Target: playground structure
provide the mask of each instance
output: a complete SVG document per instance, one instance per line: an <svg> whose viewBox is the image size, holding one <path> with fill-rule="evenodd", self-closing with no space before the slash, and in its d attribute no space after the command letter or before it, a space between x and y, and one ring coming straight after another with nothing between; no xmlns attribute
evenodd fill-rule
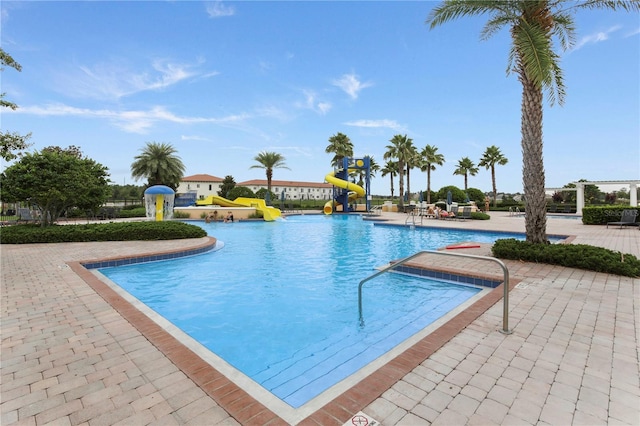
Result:
<svg viewBox="0 0 640 426"><path fill-rule="evenodd" d="M196 206L208 206L231 207L242 207L255 208L256 211L262 214L265 221L274 221L276 218L281 217L281 211L278 209L271 206L267 206L264 200L255 198L239 197L232 201L222 197L211 195L209 197L196 201Z"/></svg>
<svg viewBox="0 0 640 426"><path fill-rule="evenodd" d="M370 211L370 204L371 200L370 191L370 157L356 158L344 157L342 163L342 167L335 170L325 176L325 181L333 185L333 199L327 202L324 206L323 210L325 215L329 215L334 212L338 212L337 207L341 205L343 214L354 210L350 206L359 198L365 197L366 211ZM364 178L365 188L361 186L349 181L349 172L360 172L364 174Z"/></svg>
<svg viewBox="0 0 640 426"><path fill-rule="evenodd" d="M171 188L163 185L155 185L148 188L144 191L144 196L146 212L146 217L157 221L161 221L171 219L173 215L173 209L175 193Z"/></svg>

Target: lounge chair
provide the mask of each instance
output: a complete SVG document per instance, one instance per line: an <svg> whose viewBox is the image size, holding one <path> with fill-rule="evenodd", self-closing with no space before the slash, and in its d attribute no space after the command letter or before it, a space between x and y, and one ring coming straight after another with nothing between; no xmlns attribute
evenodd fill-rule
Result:
<svg viewBox="0 0 640 426"><path fill-rule="evenodd" d="M572 207L568 205L566 205L565 204L563 213L570 213L568 214L572 213Z"/></svg>
<svg viewBox="0 0 640 426"><path fill-rule="evenodd" d="M445 219L457 219L457 218L459 211L459 207L457 206L451 206L449 211L447 212L447 216L444 216Z"/></svg>
<svg viewBox="0 0 640 426"><path fill-rule="evenodd" d="M625 226L639 226L640 224L636 222L637 214L638 216L638 211L634 209L626 209L622 211L621 220L614 222L607 222L607 229L609 225L619 225L620 229Z"/></svg>
<svg viewBox="0 0 640 426"><path fill-rule="evenodd" d="M460 220L462 220L471 219L472 207L470 206L464 206L461 212L459 209L457 218Z"/></svg>

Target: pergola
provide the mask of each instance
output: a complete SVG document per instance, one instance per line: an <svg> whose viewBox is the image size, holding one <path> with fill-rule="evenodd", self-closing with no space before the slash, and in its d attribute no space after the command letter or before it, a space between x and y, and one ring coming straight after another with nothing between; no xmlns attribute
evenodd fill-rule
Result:
<svg viewBox="0 0 640 426"><path fill-rule="evenodd" d="M545 191L576 191L576 214L581 215L584 204L584 186L587 185L629 185L630 202L630 206L638 207L637 189L640 184L640 180L616 180L614 181L598 181L576 182L572 182L577 186L574 188L545 188Z"/></svg>

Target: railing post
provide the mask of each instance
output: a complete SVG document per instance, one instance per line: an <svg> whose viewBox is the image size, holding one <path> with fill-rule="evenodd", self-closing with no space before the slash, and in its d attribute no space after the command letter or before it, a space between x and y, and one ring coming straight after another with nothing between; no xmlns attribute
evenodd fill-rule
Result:
<svg viewBox="0 0 640 426"><path fill-rule="evenodd" d="M425 250L414 254L391 264L359 282L358 291L358 298L359 320L360 326L363 327L364 323L362 303L362 286L368 281L396 267L408 262L414 258L423 254L431 254L453 256L492 261L499 264L503 271L503 326L500 332L507 335L513 332L509 330L508 323L509 301L509 274L507 266L500 260L493 257L458 253L452 253L439 251Z"/></svg>

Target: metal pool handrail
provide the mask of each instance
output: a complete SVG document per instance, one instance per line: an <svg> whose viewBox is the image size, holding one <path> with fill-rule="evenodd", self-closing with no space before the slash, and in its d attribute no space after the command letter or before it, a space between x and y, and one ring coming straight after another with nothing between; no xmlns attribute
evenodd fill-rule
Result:
<svg viewBox="0 0 640 426"><path fill-rule="evenodd" d="M411 260L423 254L434 254L476 259L492 261L499 264L502 269L504 274L503 290L503 328L499 331L505 334L512 334L508 327L509 293L509 274L507 266L500 260L493 257L468 254L444 252L442 251L424 250L402 259L387 266L370 276L360 281L358 288L358 297L359 317L360 325L363 326L364 322L362 304L362 286L368 281L396 267L406 263Z"/></svg>

